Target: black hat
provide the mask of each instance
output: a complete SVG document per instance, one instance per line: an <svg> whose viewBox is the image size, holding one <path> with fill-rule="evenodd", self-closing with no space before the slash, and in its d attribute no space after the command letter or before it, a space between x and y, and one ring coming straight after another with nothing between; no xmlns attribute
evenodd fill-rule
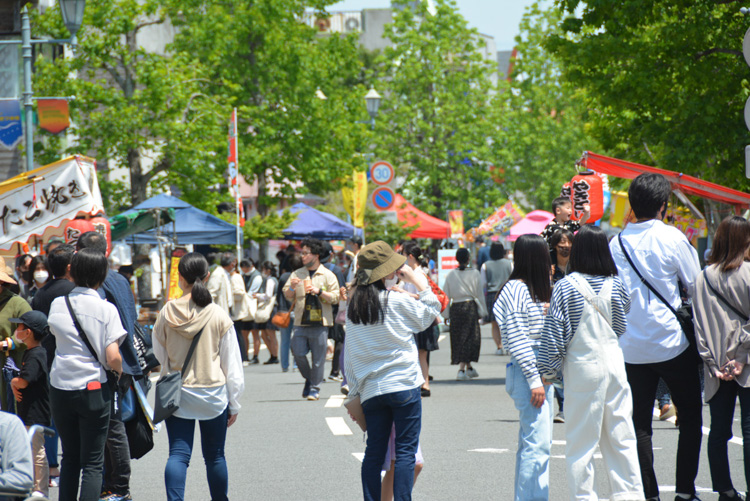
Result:
<svg viewBox="0 0 750 501"><path fill-rule="evenodd" d="M9 321L15 324L23 324L26 326L38 335L44 335L48 329L48 324L46 315L40 311L32 310L23 314L17 318L10 318Z"/></svg>
<svg viewBox="0 0 750 501"><path fill-rule="evenodd" d="M322 262L327 262L331 257L333 253L333 248L330 242L323 242L323 250L320 255L318 259Z"/></svg>
<svg viewBox="0 0 750 501"><path fill-rule="evenodd" d="M349 241L357 245L362 246L363 242L363 240L361 236L357 235L353 235L350 239L349 237Z"/></svg>

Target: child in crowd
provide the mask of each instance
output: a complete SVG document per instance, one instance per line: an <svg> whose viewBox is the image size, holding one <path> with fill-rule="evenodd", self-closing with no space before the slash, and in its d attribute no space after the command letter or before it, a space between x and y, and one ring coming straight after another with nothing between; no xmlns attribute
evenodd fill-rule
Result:
<svg viewBox="0 0 750 501"><path fill-rule="evenodd" d="M14 334L17 341L26 345L19 376L11 379L11 387L17 403L17 412L27 429L34 425L50 426L51 414L49 400L49 388L46 350L40 345L40 341L49 333L49 329L46 316L41 312L33 310L25 313L18 318L8 319L12 324L17 322L18 326ZM34 494L47 497L49 493L49 466L44 446L44 436L38 432L33 438L32 447L32 456L34 464Z"/></svg>
<svg viewBox="0 0 750 501"><path fill-rule="evenodd" d="M570 199L566 197L558 197L553 200L552 205L552 211L556 217L546 226L540 235L549 243L551 238L557 230L566 229L573 233L577 232L583 224L587 222L590 216L590 205L584 205L584 210L579 221L570 220L573 211L572 207L572 203Z"/></svg>
<svg viewBox="0 0 750 501"><path fill-rule="evenodd" d="M381 501L394 501L393 485L394 479L395 460L396 456L395 451L395 423L392 428L385 459L382 469L385 472L382 480ZM415 456L414 483L415 483L424 466L424 461L420 442Z"/></svg>

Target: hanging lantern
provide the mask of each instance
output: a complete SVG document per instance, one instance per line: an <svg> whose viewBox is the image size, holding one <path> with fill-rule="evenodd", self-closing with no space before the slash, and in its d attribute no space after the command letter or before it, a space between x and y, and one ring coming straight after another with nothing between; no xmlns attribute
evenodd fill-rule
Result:
<svg viewBox="0 0 750 501"><path fill-rule="evenodd" d="M560 194L560 197L571 198L571 191L570 182L567 182L562 186Z"/></svg>
<svg viewBox="0 0 750 501"><path fill-rule="evenodd" d="M65 243L76 246L79 237L84 233L94 230L94 228L90 221L85 219L73 219L65 226L64 235Z"/></svg>
<svg viewBox="0 0 750 501"><path fill-rule="evenodd" d="M584 205L590 206L590 215L586 223L592 223L602 218L604 212L602 179L593 171L589 170L585 170L576 175L570 182L571 194L571 200L573 207L573 212L572 219L579 220L584 211Z"/></svg>
<svg viewBox="0 0 750 501"><path fill-rule="evenodd" d="M107 243L107 252L106 254L108 257L112 249L111 225L108 219L102 214L98 214L98 215L90 219L89 221L92 225L92 229L97 232L106 237Z"/></svg>

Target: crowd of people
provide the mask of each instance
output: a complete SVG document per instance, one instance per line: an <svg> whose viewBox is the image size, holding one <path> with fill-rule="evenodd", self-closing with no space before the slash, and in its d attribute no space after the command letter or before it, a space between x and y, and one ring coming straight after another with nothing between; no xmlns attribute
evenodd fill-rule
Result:
<svg viewBox="0 0 750 501"><path fill-rule="evenodd" d="M651 438L655 400L661 409L665 395L677 410L679 429L675 469L676 501L698 499L695 488L702 438L702 404L708 402L711 417L708 451L711 479L721 501L744 499L731 480L727 448L739 396L746 482L750 481L750 336L750 222L731 215L719 224L702 272L696 250L679 230L663 222L671 192L669 181L657 174L643 174L632 181L628 194L635 220L613 239L597 226L571 220L570 200L554 200L555 218L541 235L521 235L509 251L499 242L480 247L475 263L467 248L456 249L457 267L437 286L427 251L411 240L393 247L381 241L365 244L355 235L338 257L329 242L309 238L278 253L277 262L258 262L226 252L215 256L215 268L201 253L187 253L177 266L182 296L165 304L153 325L153 351L163 375L181 371L180 405L165 420L169 443L165 472L166 498L182 501L197 422L212 500L226 500L229 483L224 448L228 429L238 420L245 368L260 363L300 373L303 400L318 401L328 359L332 361L328 380L339 383L351 416L368 433L361 477L364 500L408 499L424 462L419 441L423 398L430 397L429 354L439 348L439 324L448 322L451 364L457 366L457 381L477 379L482 324L490 322L497 355L509 355L505 386L520 416L513 498L520 501L550 498L549 466L553 421L565 423L567 475L570 499L596 499L593 458L598 449L605 464L614 500L659 500ZM44 497L57 485L60 500L129 500L130 451L121 402L135 385L148 385L134 341L139 327L129 279L108 269L106 238L94 231L81 236L75 246L51 241L43 258L19 255L15 270L0 271L0 361L2 365L0 433L9 434L38 424L57 430L63 457L58 465L58 438L33 438L27 460L13 463L28 472L9 481L33 483L32 491ZM3 442L0 473L9 468L9 455L22 445ZM260 361L261 345L268 351L268 359ZM692 315L685 300L692 297Z"/></svg>

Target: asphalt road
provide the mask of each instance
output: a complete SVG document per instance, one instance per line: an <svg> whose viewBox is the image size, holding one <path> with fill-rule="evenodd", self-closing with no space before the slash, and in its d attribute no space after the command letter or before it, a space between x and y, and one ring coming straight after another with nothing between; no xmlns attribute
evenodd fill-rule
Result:
<svg viewBox="0 0 750 501"><path fill-rule="evenodd" d="M226 450L230 479L230 500L294 500L304 501L361 499L360 466L365 447L362 432L347 416L337 382L323 384L320 401L312 402L301 399L303 381L298 372L282 373L279 365L245 367L246 387L238 420L228 433ZM510 500L513 496L513 480L518 428L518 414L504 387L506 356L495 356L489 328L483 329L482 355L475 367L481 377L470 381L455 381L457 367L450 365L449 339L445 338L431 358L432 396L424 399L421 443L425 460L424 470L415 485L413 497L417 501L450 500ZM165 499L163 472L168 453L166 429L155 435L156 446L148 455L132 464L131 493L136 501ZM678 432L673 423L654 420L655 462L663 500L673 499L675 454ZM550 500L567 500L564 451L564 424L555 424L551 459ZM186 500L210 500L197 435L194 455L188 474ZM744 492L741 438L736 438L729 445L731 467L736 487ZM697 487L702 500L713 499L704 437ZM603 500L609 496L609 489L603 462L596 460L598 493ZM704 406L704 425L710 425L708 406ZM738 408L734 436L740 436ZM51 499L57 500L57 489L52 488ZM260 359L268 358L264 350Z"/></svg>

